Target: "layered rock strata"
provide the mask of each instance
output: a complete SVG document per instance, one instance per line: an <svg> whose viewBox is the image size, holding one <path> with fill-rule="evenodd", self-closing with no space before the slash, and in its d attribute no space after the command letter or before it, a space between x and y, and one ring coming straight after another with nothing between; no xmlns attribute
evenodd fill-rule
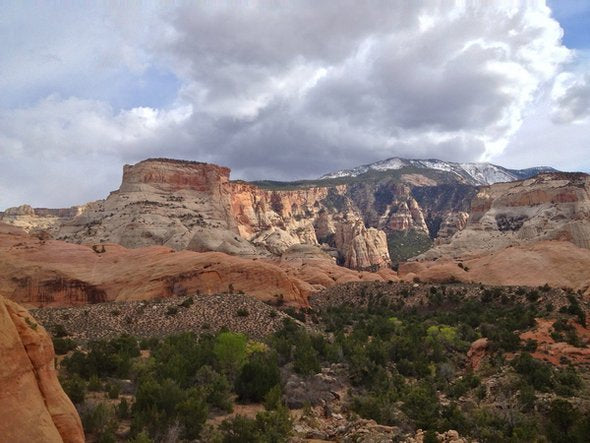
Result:
<svg viewBox="0 0 590 443"><path fill-rule="evenodd" d="M463 257L470 254L480 254L502 249L511 246L531 244L536 242L550 240L567 241L580 248L590 249L590 176L579 173L547 173L526 180L508 183L500 183L481 188L471 203L467 221L459 220L455 224L463 224L464 228L457 231L447 242L428 251L418 258L428 260L443 257Z"/></svg>
<svg viewBox="0 0 590 443"><path fill-rule="evenodd" d="M32 231L47 228L56 238L75 243L116 243L129 248L157 245L167 246L176 250L213 251L245 256L279 256L292 246L301 244L319 245L325 242L325 249L334 249L343 265L357 269L369 269L387 267L390 263L385 235L364 225L362 214L346 194L346 187L312 187L295 190L271 190L245 183L229 181L230 169L211 164L161 159L153 159L124 167L123 179L120 188L105 199L90 203L69 219L45 219L31 209L27 214L12 215L17 209L6 211L0 220Z"/></svg>
<svg viewBox="0 0 590 443"><path fill-rule="evenodd" d="M374 177L290 183L261 182L257 184L229 181L229 168L203 163L161 159L150 159L124 168L122 185L105 199L67 210L39 210L24 206L0 213L0 220L33 232L45 231L56 238L75 243L116 243L128 248L151 246L165 246L178 251L186 249L199 252L213 251L245 257L277 258L294 246L303 245L317 246L335 259L337 263L353 269L372 270L389 267L396 242L434 240L435 246L418 258L424 260L484 253L514 245L520 245L547 240L568 240L578 247L590 248L590 219L589 177L583 174L547 173L521 181L478 187L451 180L440 171L419 171ZM407 245L401 245L412 254L419 253Z"/></svg>

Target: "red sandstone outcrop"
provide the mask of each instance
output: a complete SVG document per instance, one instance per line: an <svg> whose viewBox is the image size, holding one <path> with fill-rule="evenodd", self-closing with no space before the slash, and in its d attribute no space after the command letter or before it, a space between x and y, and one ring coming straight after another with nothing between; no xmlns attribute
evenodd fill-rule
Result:
<svg viewBox="0 0 590 443"><path fill-rule="evenodd" d="M431 236L437 245L420 256L419 261L450 257L461 258L475 254L481 255L510 246L523 245L546 240L565 240L583 248L590 248L590 176L583 174L547 173L526 180L477 188L473 186L425 177L412 180L390 178L357 182L304 182L296 184L266 183L260 185L229 181L230 169L210 164L162 159L150 159L124 168L122 186L105 199L67 210L34 209L25 206L8 210L0 215L0 220L22 227L30 232L47 231L56 238L75 243L116 243L129 248L159 245L178 250L188 249L199 252L215 251L238 256L276 258L297 245L321 246L334 251L339 263L354 269L386 268L390 263L388 241L394 241L396 231L413 231L422 241Z"/></svg>
<svg viewBox="0 0 590 443"><path fill-rule="evenodd" d="M146 161L140 162L135 165L124 165L122 183L119 191L123 193L147 191L151 193L155 189L164 193L171 193L183 190L205 192L217 196L228 193L230 168L199 162L162 159L153 159Z"/></svg>
<svg viewBox="0 0 590 443"><path fill-rule="evenodd" d="M0 353L2 360L0 367L0 417L0 440L4 442L19 443L41 442L54 443L60 442L73 443L84 442L84 435L80 419L75 408L59 384L54 364L55 357L52 342L42 326L22 307L0 296Z"/></svg>
<svg viewBox="0 0 590 443"><path fill-rule="evenodd" d="M590 341L590 330L574 322L572 324L581 342L584 343L584 347L577 347L565 342L558 342L551 336L553 324L556 320L548 319L536 319L536 328L521 334L520 337L522 341L533 340L537 341L537 349L532 353L532 357L549 362L557 366L564 364L563 357L568 361L577 364L590 364L590 350L587 346Z"/></svg>
<svg viewBox="0 0 590 443"><path fill-rule="evenodd" d="M442 258L435 261L422 261L408 262L400 265L399 274L401 279L410 280L416 277L425 282L446 282L451 280L496 285L515 285L538 286L546 284L556 287L566 287L576 290L581 290L590 295L590 250L578 247L568 241L542 241L535 243L508 247L494 252L475 254L458 259Z"/></svg>
<svg viewBox="0 0 590 443"><path fill-rule="evenodd" d="M355 271L337 266L331 257L321 254L314 257L312 266L306 266L308 258L291 266L287 258L281 261L266 259L237 257L215 252L199 253L191 251L175 251L171 248L159 246L131 249L114 244L78 245L55 240L44 240L0 224L0 284L7 296L16 301L29 305L52 305L61 306L119 300L140 300L199 292L205 294L242 291L263 300L274 300L280 296L286 303L306 307L308 294L343 281L359 281L365 279L391 280L395 274L390 270L385 278L379 274Z"/></svg>
<svg viewBox="0 0 590 443"><path fill-rule="evenodd" d="M467 353L467 357L470 362L471 368L475 370L479 369L480 366L483 359L486 355L488 344L488 339L484 337L476 340L471 344L470 348Z"/></svg>

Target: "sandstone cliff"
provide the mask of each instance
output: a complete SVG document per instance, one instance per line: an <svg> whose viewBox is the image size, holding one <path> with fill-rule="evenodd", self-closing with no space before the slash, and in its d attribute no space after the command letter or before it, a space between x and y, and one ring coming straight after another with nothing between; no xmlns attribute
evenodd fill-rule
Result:
<svg viewBox="0 0 590 443"><path fill-rule="evenodd" d="M0 371L0 439L4 442L19 443L41 442L46 443L60 442L73 443L84 442L84 435L80 419L75 408L60 386L54 366L55 357L51 340L41 325L20 306L0 296L0 353L2 360Z"/></svg>
<svg viewBox="0 0 590 443"><path fill-rule="evenodd" d="M60 209L34 208L28 205L21 205L21 206L8 209L0 214L0 220L1 222L22 228L29 232L46 232L51 235L56 235L63 223L79 215L84 211L84 206Z"/></svg>
<svg viewBox="0 0 590 443"><path fill-rule="evenodd" d="M465 226L450 238L446 238L447 244L442 244L428 251L417 259L426 260L442 257L463 257L469 254L479 254L517 245L523 245L548 240L565 240L580 248L590 249L590 175L575 173L547 173L526 180L508 183L500 183L481 188L471 202L467 222L462 219L450 222Z"/></svg>
<svg viewBox="0 0 590 443"><path fill-rule="evenodd" d="M307 245L319 247L339 264L358 270L375 270L389 267L391 260L403 261L436 246L418 258L427 260L447 256L456 257L544 240L567 240L583 248L590 248L588 175L580 174L547 173L522 181L478 187L455 180L443 171L431 170L372 172L362 179L354 177L288 183L268 182L250 183L230 181L230 169L205 163L160 159L151 159L125 166L121 187L106 198L81 207L62 210L33 209L25 206L8 210L0 215L0 221L23 227L29 232L46 231L58 239L76 243L116 243L128 248L165 246L178 251L217 252L245 257L277 258L294 246Z"/></svg>
<svg viewBox="0 0 590 443"><path fill-rule="evenodd" d="M90 203L69 219L40 217L32 208L26 211L14 209L6 211L0 220L33 231L45 228L62 240L79 243L116 243L129 248L157 245L167 246L176 250L188 249L200 252L213 251L245 256L279 256L292 246L300 244L319 245L326 242L325 249L333 248L344 265L357 269L370 269L388 266L390 262L385 235L367 227L359 210L346 195L346 187L310 187L294 190L271 190L245 183L229 181L230 169L210 164L162 159L153 159L124 167L123 179L120 188L104 200ZM344 233L339 242L332 241L337 232Z"/></svg>

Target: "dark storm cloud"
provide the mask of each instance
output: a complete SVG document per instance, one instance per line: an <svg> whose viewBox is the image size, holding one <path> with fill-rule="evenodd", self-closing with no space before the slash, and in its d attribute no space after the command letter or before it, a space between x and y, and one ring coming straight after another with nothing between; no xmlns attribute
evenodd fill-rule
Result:
<svg viewBox="0 0 590 443"><path fill-rule="evenodd" d="M10 72L10 76L0 77L0 87L20 92L10 98L10 105L0 105L0 154L4 160L0 180L0 208L21 202L45 205L64 205L99 197L118 185L121 166L155 155L212 162L232 167L236 179L287 179L315 177L326 172L395 156L436 158L459 161L489 159L500 154L541 92L547 89L571 54L561 43L561 29L543 2L532 2L514 9L507 3L458 2L356 1L338 2L279 2L151 4L140 11L136 5L118 5L86 17L81 9L62 14L44 8L41 22L14 7L10 16L26 24L28 59L16 50L0 61L0 72ZM158 102L142 102L145 87L114 101L114 78L127 78L117 84L124 85L133 79L169 92ZM561 107L581 116L584 102L583 87L562 95ZM36 86L55 86L47 93L32 100ZM55 190L72 182L81 183L60 194ZM51 63L41 62L44 53L58 56ZM91 79L85 92L79 79ZM22 191L7 191L18 182ZM107 71L97 66L106 62Z"/></svg>
<svg viewBox="0 0 590 443"><path fill-rule="evenodd" d="M561 31L542 5L520 10L471 4L465 7L447 8L436 2L386 2L314 3L298 2L283 8L255 3L256 7L230 8L216 4L205 10L188 6L175 10L169 18L172 30L158 49L169 56L186 82L181 96L196 106L192 119L196 156L214 151L214 159L231 166L245 178L257 178L262 169L274 178L308 177L335 168L395 155L422 156L471 161L501 150L509 134L518 127L524 107L531 101L541 84L550 78L569 53L559 43Z"/></svg>

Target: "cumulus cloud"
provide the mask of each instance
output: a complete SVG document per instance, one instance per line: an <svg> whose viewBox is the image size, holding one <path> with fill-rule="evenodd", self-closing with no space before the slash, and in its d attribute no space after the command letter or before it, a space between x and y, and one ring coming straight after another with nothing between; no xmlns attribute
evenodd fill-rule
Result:
<svg viewBox="0 0 590 443"><path fill-rule="evenodd" d="M166 110L141 107L117 112L105 102L75 98L63 99L55 94L40 101L34 106L10 110L0 109L0 145L2 161L0 179L0 208L28 202L37 206L58 206L84 203L87 199L103 197L109 188L118 182L122 161L134 161L139 157L160 155L162 146L174 140L181 140L183 136L183 125L191 115L193 109L188 105Z"/></svg>
<svg viewBox="0 0 590 443"><path fill-rule="evenodd" d="M255 2L242 10L215 3L204 8L187 5L168 13L168 33L156 49L168 57L185 84L180 96L196 106L192 120L197 154L214 147L213 160L229 164L246 177L257 176L262 169L273 178L309 177L337 168L394 155L440 157L450 160L488 159L500 154L522 121L525 109L572 55L561 43L562 31L546 6L538 1L520 9L507 4L473 4L450 7L433 2L371 2L367 4L299 2L286 8Z"/></svg>
<svg viewBox="0 0 590 443"><path fill-rule="evenodd" d="M122 162L134 162L150 156L167 156L213 162L231 166L234 177L288 179L314 177L329 171L394 156L439 158L460 161L492 160L500 157L544 92L559 74L554 91L553 121L572 122L586 116L588 77L574 81L561 72L575 55L561 43L562 31L544 2L497 2L373 1L314 2L310 0L283 4L272 2L225 3L221 2L175 3L142 9L130 4L110 5L108 10L96 7L89 13L78 7L64 13L46 8L34 18L16 5L8 13L13 30L0 36L17 35L19 25L28 39L0 62L0 87L14 92L0 101L0 150L4 161L0 184L0 207L24 201L49 204L78 203L104 194L104 187L115 187ZM164 69L177 93L162 105L122 104L118 98L132 81L147 81L152 68ZM84 184L68 189L68 195L57 195L57 185L67 182L59 165L64 165ZM32 177L13 167L23 165L37 177L19 191L10 192L12 187ZM43 168L44 161L56 166Z"/></svg>
<svg viewBox="0 0 590 443"><path fill-rule="evenodd" d="M525 120L523 124L510 141L504 152L495 159L499 164L509 165L516 168L522 168L529 167L533 164L551 166L564 171L585 171L590 172L590 161L588 143L588 135L590 131L590 119L579 120L573 124L555 123L554 103L549 93L540 99L538 104Z"/></svg>

